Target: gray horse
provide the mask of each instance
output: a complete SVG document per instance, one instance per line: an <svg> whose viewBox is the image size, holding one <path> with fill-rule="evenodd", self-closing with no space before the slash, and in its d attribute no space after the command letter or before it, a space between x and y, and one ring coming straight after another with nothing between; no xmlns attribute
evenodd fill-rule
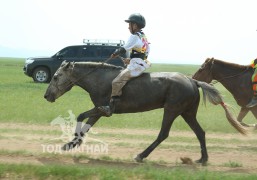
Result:
<svg viewBox="0 0 257 180"><path fill-rule="evenodd" d="M197 121L196 116L199 104L200 98L198 87L202 88L204 100L208 99L213 105L221 104L225 110L228 121L242 134L246 134L246 131L230 113L227 107L223 102L218 90L204 82L197 81L179 73L158 72L156 73L143 73L140 77L132 79L128 83L123 89L123 93L120 101L116 103L114 113L118 114L123 113L133 113L147 111L159 108L164 108L164 114L161 129L157 138L152 144L135 158L136 161L140 162L150 154L163 140L167 138L172 124L180 114L186 122L195 133L199 141L201 149L201 158L195 162L205 165L208 159L205 137L205 133ZM119 74L122 68L102 63L80 62L74 63L64 61L53 77L44 96L48 101L53 102L62 95L71 89L75 84L88 92L95 107L88 111L82 113L78 116L75 137L72 141L63 146L63 150L68 150L80 145L84 135L98 120L104 114L99 111L98 107L109 103L112 88L111 83L114 78ZM81 128L81 122L88 117L88 119L85 125Z"/></svg>

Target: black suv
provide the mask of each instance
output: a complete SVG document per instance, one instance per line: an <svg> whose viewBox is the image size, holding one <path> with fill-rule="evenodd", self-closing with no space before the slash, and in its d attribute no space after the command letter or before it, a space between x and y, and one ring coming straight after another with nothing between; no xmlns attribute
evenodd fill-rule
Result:
<svg viewBox="0 0 257 180"><path fill-rule="evenodd" d="M84 39L83 42L85 44L81 45L69 46L64 48L51 57L35 57L27 58L23 69L24 73L28 76L33 78L34 81L42 83L49 82L56 71L64 60L68 61L72 61L79 62L77 61L96 62L102 62L108 59L113 52L118 48L123 45L124 45L124 41L120 40L119 41L103 40L94 40ZM109 64L125 67L123 61L119 58L115 58L108 61ZM126 55L122 56L126 58Z"/></svg>

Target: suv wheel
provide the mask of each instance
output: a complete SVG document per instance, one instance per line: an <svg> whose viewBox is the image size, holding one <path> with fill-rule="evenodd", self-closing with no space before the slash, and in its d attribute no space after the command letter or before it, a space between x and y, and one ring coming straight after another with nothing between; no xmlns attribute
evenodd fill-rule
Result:
<svg viewBox="0 0 257 180"><path fill-rule="evenodd" d="M50 76L49 70L47 68L43 67L39 67L35 69L33 73L33 79L35 82L44 83L49 82Z"/></svg>

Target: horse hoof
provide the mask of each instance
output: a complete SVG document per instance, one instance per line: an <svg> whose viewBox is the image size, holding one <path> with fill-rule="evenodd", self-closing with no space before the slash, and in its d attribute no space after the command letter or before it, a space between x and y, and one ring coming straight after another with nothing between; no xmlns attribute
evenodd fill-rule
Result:
<svg viewBox="0 0 257 180"><path fill-rule="evenodd" d="M68 151L72 149L77 145L72 143L74 142L70 142L66 144L61 148L61 149L65 151Z"/></svg>
<svg viewBox="0 0 257 180"><path fill-rule="evenodd" d="M195 163L199 163L200 164L201 162L202 166L207 166L207 160L199 159L200 160L196 160Z"/></svg>
<svg viewBox="0 0 257 180"><path fill-rule="evenodd" d="M82 141L83 140L79 141L76 143L72 141L64 145L61 149L65 151L68 151L76 147L76 146L79 147L81 145Z"/></svg>
<svg viewBox="0 0 257 180"><path fill-rule="evenodd" d="M134 159L136 162L141 163L143 162L143 158L140 157L140 155L137 155Z"/></svg>

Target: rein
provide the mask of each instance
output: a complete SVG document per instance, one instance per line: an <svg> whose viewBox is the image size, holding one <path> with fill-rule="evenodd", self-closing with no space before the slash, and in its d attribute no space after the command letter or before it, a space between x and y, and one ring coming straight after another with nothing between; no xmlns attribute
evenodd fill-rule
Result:
<svg viewBox="0 0 257 180"><path fill-rule="evenodd" d="M101 62L101 65L97 66L90 71L84 75L78 78L74 81L70 80L70 83L66 85L65 84L65 88L70 86L73 85L74 85L80 80L86 76L93 72L99 68L104 66L104 63L106 63L112 59L114 58L111 57L105 60L106 61ZM120 56L117 57L122 58L120 59L124 60L124 58ZM63 83L58 86L61 86L66 83ZM57 89L60 90L60 89L57 85ZM72 72L73 72L74 67L73 65Z"/></svg>
<svg viewBox="0 0 257 180"><path fill-rule="evenodd" d="M221 81L225 79L233 78L239 76L244 73L250 68L248 66L245 70L237 74L224 77L218 80L215 80L209 84L213 85L220 82ZM210 73L208 74L212 75L212 71L214 63L214 61L213 59L212 64L210 69Z"/></svg>

